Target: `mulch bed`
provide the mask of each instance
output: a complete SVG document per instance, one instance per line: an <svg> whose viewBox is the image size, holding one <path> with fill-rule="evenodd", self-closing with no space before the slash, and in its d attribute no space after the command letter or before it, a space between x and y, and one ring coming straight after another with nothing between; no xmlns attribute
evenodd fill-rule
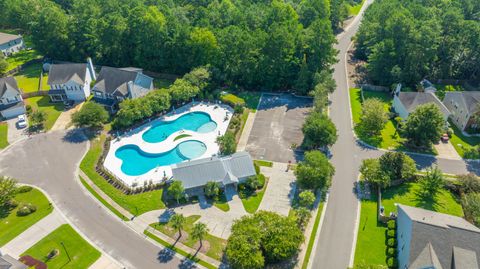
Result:
<svg viewBox="0 0 480 269"><path fill-rule="evenodd" d="M28 255L27 255L20 258L19 261L23 263L29 267L33 267L36 269L47 269L47 265L41 261L38 260Z"/></svg>

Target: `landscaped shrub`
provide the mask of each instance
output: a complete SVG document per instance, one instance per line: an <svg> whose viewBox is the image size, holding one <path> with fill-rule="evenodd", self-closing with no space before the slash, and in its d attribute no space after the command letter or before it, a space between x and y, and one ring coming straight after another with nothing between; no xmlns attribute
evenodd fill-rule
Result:
<svg viewBox="0 0 480 269"><path fill-rule="evenodd" d="M244 106L240 105L236 105L234 108L234 113L241 114L244 112Z"/></svg>
<svg viewBox="0 0 480 269"><path fill-rule="evenodd" d="M25 204L22 204L18 210L16 214L18 216L26 216L30 214L35 212L37 208L33 205L29 203Z"/></svg>
<svg viewBox="0 0 480 269"><path fill-rule="evenodd" d="M21 186L17 188L17 193L23 193L30 192L33 188L30 186Z"/></svg>
<svg viewBox="0 0 480 269"><path fill-rule="evenodd" d="M232 94L225 94L220 96L220 100L225 103L233 107L238 106L245 106L245 101L244 99Z"/></svg>
<svg viewBox="0 0 480 269"><path fill-rule="evenodd" d="M389 220L387 224L389 230L395 230L396 226L396 224L395 220Z"/></svg>
<svg viewBox="0 0 480 269"><path fill-rule="evenodd" d="M12 209L17 207L18 206L18 202L16 200L12 199L10 199L5 205L7 206L5 207Z"/></svg>
<svg viewBox="0 0 480 269"><path fill-rule="evenodd" d="M387 264L389 268L397 268L398 264L398 262L396 258L395 257L391 257L387 259Z"/></svg>
<svg viewBox="0 0 480 269"><path fill-rule="evenodd" d="M395 257L396 252L396 248L389 247L387 250L387 256L390 257Z"/></svg>
<svg viewBox="0 0 480 269"><path fill-rule="evenodd" d="M388 230L387 233L387 238L394 238L395 236L395 230Z"/></svg>
<svg viewBox="0 0 480 269"><path fill-rule="evenodd" d="M396 239L392 238L389 238L387 241L387 246L391 247L395 247L396 245Z"/></svg>

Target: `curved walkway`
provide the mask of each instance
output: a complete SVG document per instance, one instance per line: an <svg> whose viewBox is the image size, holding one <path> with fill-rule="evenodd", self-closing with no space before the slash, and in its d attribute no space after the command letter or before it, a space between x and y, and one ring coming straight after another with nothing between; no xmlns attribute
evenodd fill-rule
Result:
<svg viewBox="0 0 480 269"><path fill-rule="evenodd" d="M358 170L362 159L377 157L383 154L384 150L367 147L355 138L353 132L348 92L349 88L346 67L346 55L351 43L351 39L357 31L365 8L373 2L373 0L367 0L360 14L352 22L345 31L337 36L338 43L335 48L339 50L339 62L335 65L334 77L337 84L337 90L332 94L331 99L330 115L338 130L339 137L337 142L332 148L332 162L336 170L329 193L324 220L316 246L313 253L314 257L310 264L315 268L323 268L327 269L346 268L353 262L357 216L359 212L359 202L354 191L354 184L358 176ZM459 160L439 159L433 156L418 154L409 154L417 163L420 168L428 167L435 163L446 173L457 174L480 171L479 162Z"/></svg>

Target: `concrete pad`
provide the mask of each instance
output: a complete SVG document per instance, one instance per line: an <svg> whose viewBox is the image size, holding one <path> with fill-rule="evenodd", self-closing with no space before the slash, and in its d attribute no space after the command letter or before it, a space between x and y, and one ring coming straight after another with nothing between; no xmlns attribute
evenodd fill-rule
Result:
<svg viewBox="0 0 480 269"><path fill-rule="evenodd" d="M102 256L93 264L88 268L91 269L121 269L122 267L112 261L111 258L107 257L107 256L102 254Z"/></svg>
<svg viewBox="0 0 480 269"><path fill-rule="evenodd" d="M79 110L80 110L84 103L85 102L80 102L82 103L75 104L75 106L68 110L62 112L57 119L51 130L53 131L58 130L65 130L69 128L70 127L71 119L72 114Z"/></svg>
<svg viewBox="0 0 480 269"><path fill-rule="evenodd" d="M293 198L295 191L296 186L295 183L295 177L292 170L286 171L288 164L282 163L273 163L273 166L271 168L267 167L261 167L261 171L265 176L269 178L269 182L263 198L258 210L263 210L275 212L283 215L287 217L291 207L291 202Z"/></svg>
<svg viewBox="0 0 480 269"><path fill-rule="evenodd" d="M9 144L11 144L23 138L27 137L27 133L26 132L27 128L19 128L17 125L17 118L13 118L13 119L6 120L6 121L8 125L8 129L7 140Z"/></svg>
<svg viewBox="0 0 480 269"><path fill-rule="evenodd" d="M434 144L434 146L438 154L438 157L441 158L456 160L460 160L462 159L457 152L449 140L447 143L441 142L436 143L438 144Z"/></svg>

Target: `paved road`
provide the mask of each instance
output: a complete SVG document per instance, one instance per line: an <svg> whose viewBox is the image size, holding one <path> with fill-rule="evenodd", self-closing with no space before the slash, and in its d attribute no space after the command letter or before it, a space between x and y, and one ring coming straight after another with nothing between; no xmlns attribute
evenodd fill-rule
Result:
<svg viewBox="0 0 480 269"><path fill-rule="evenodd" d="M128 268L189 268L187 264L182 264L182 260L147 241L101 207L83 189L75 178L78 163L87 149L87 143L83 141L80 134L75 133L65 136L64 130L34 136L30 139L25 140L0 153L0 174L15 177L21 182L39 186L49 194L59 208L76 227L100 248Z"/></svg>
<svg viewBox="0 0 480 269"><path fill-rule="evenodd" d="M362 159L380 156L383 152L378 150L366 148L357 142L352 132L348 93L348 85L345 67L345 57L352 38L358 29L360 22L361 14L345 32L337 37L338 41L336 47L339 51L339 61L335 66L334 77L337 83L337 89L331 96L332 103L330 115L338 130L339 137L337 142L332 148L332 162L336 169L336 173L333 179L323 225L321 229L316 250L313 256L312 268L339 269L347 268L351 259L357 213L359 203L354 192L354 183L358 176L358 169ZM459 174L471 171L479 173L479 163L467 163L461 160L438 159L419 155L411 155L421 169L436 163L445 173ZM368 5L374 0L367 0Z"/></svg>

